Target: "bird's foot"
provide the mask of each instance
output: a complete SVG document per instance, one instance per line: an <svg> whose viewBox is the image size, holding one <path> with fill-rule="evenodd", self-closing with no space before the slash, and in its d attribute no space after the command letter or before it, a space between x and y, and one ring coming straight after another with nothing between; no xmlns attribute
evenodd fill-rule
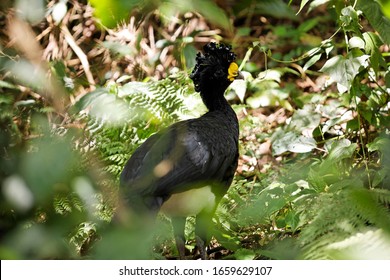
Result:
<svg viewBox="0 0 390 280"><path fill-rule="evenodd" d="M207 258L207 253L205 243L199 236L196 236L196 241L200 256L200 257L202 260L206 260Z"/></svg>

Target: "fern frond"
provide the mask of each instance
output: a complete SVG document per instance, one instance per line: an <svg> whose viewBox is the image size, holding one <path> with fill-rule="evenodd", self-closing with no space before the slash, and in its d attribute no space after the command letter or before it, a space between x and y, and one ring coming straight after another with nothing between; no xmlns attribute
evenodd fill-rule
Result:
<svg viewBox="0 0 390 280"><path fill-rule="evenodd" d="M75 194L74 193L71 193L67 194L57 194L54 198L53 203L54 209L56 213L61 215L65 215L72 212L74 208L75 209L81 212L83 210L83 206L81 201L79 197Z"/></svg>
<svg viewBox="0 0 390 280"><path fill-rule="evenodd" d="M103 170L113 175L118 178L121 171L126 161L134 150L147 138L152 134L164 127L183 118L189 111L184 103L185 97L192 94L192 89L188 85L190 84L186 74L178 74L156 82L131 82L121 86L110 85L110 88L103 90L99 90L94 94L83 100L77 106L81 112L82 109L96 114L87 114L87 121L86 130L87 134L84 146L91 150L98 151L105 166ZM120 125L114 124L106 121L116 117L110 117L104 118L109 112L95 112L98 110L105 110L105 107L97 103L102 101L108 100L113 104L118 103L123 111L123 102L128 106L130 114L127 119L123 119ZM93 100L94 96L97 100Z"/></svg>

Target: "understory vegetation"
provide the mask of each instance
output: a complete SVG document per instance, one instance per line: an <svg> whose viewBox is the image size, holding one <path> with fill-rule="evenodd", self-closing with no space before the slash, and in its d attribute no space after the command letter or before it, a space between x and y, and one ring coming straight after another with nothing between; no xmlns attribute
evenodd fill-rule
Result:
<svg viewBox="0 0 390 280"><path fill-rule="evenodd" d="M246 80L235 80L225 95L236 111L240 124L240 153L239 166L230 190L223 198L214 217L215 229L209 251L211 259L390 259L390 13L390 1L358 0L316 0L172 1L79 0L39 1L3 1L0 5L0 251L0 259L173 259L178 257L168 217L160 215L156 227L140 227L137 222L129 223L128 214L118 202L119 175L125 163L135 149L153 133L177 121L200 116L206 111L189 78L197 53L205 43L213 41L231 44ZM190 234L194 219L188 218L187 229L189 240L196 238ZM187 244L187 248L196 259L195 241Z"/></svg>

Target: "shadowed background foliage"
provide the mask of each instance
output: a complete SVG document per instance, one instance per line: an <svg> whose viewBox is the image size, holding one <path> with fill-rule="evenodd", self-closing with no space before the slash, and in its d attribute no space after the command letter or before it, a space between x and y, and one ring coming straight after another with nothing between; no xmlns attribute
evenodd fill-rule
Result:
<svg viewBox="0 0 390 280"><path fill-rule="evenodd" d="M226 93L240 120L240 162L232 187L222 201L214 218L215 232L210 248L211 259L390 259L390 214L389 61L390 26L389 19L389 1L312 1L308 0L286 1L212 1L143 1L19 0L0 2L0 21L0 259L162 259L177 258L169 220L160 214L157 225L149 225L135 219L117 202L118 176L131 153L150 135L176 121L201 115L205 110L187 75L194 65L196 52L208 41L226 42L232 45L246 79L234 82ZM195 242L189 242L186 249L193 250ZM190 217L187 234L194 221ZM113 212L119 213L112 222Z"/></svg>

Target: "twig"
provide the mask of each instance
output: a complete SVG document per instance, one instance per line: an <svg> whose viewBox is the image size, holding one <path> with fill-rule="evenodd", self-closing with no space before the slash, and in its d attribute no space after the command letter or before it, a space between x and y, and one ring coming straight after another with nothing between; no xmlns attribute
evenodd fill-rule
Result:
<svg viewBox="0 0 390 280"><path fill-rule="evenodd" d="M77 44L74 39L66 25L61 25L61 30L63 33L66 41L75 53L80 60L86 76L92 90L95 89L95 82L92 74L90 70L90 67L88 59L86 55L83 51Z"/></svg>

